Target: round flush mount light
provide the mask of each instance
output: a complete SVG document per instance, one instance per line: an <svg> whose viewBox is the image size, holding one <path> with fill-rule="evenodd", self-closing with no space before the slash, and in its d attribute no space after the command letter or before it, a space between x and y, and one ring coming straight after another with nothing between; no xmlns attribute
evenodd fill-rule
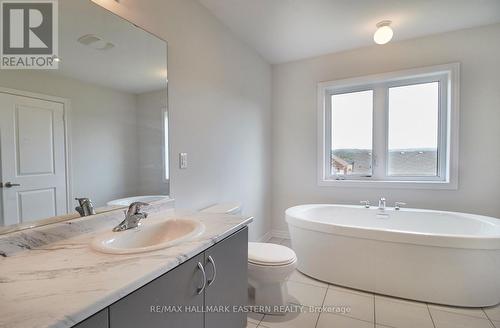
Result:
<svg viewBox="0 0 500 328"><path fill-rule="evenodd" d="M373 37L375 43L380 44L385 44L389 42L392 39L393 35L393 31L390 25L392 22L388 20L384 20L376 24L377 29Z"/></svg>

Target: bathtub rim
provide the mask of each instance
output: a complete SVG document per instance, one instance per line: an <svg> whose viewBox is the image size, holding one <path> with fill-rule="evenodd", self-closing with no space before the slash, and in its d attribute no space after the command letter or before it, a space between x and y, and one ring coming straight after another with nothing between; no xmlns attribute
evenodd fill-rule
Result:
<svg viewBox="0 0 500 328"><path fill-rule="evenodd" d="M500 235L482 235L443 234L393 230L387 230L359 227L330 223L316 221L308 218L300 217L300 210L315 207L328 206L350 208L362 210L365 209L357 205L331 204L304 204L288 208L285 212L285 219L288 224L296 227L321 233L344 236L388 242L403 243L424 246L428 246L454 248L480 250L500 250ZM465 216L470 216L500 225L500 220L496 218L492 217L466 213L425 209L405 208L400 211L451 214ZM388 211L394 211L394 208L387 208ZM377 207L370 207L374 211Z"/></svg>

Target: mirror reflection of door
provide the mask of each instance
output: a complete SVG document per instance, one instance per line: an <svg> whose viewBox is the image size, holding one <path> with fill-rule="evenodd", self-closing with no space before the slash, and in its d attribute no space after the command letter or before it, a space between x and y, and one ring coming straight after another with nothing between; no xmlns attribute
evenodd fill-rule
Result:
<svg viewBox="0 0 500 328"><path fill-rule="evenodd" d="M1 217L4 225L23 223L67 213L66 157L65 144L64 103L38 97L31 97L20 92L16 94L4 92L0 92L0 148L2 213Z"/></svg>

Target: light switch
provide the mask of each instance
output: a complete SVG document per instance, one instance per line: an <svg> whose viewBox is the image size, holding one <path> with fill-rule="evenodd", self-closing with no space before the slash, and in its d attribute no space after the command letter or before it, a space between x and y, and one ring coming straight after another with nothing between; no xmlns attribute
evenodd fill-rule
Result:
<svg viewBox="0 0 500 328"><path fill-rule="evenodd" d="M179 156L179 163L180 169L187 169L188 164L187 157L187 153L180 153Z"/></svg>

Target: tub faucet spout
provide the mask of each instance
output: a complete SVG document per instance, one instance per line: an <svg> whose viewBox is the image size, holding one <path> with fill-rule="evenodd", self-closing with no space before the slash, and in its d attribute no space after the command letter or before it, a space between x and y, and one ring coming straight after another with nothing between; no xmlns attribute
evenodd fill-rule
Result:
<svg viewBox="0 0 500 328"><path fill-rule="evenodd" d="M379 202L378 209L384 211L386 207L386 200L383 196L382 198L380 198Z"/></svg>

